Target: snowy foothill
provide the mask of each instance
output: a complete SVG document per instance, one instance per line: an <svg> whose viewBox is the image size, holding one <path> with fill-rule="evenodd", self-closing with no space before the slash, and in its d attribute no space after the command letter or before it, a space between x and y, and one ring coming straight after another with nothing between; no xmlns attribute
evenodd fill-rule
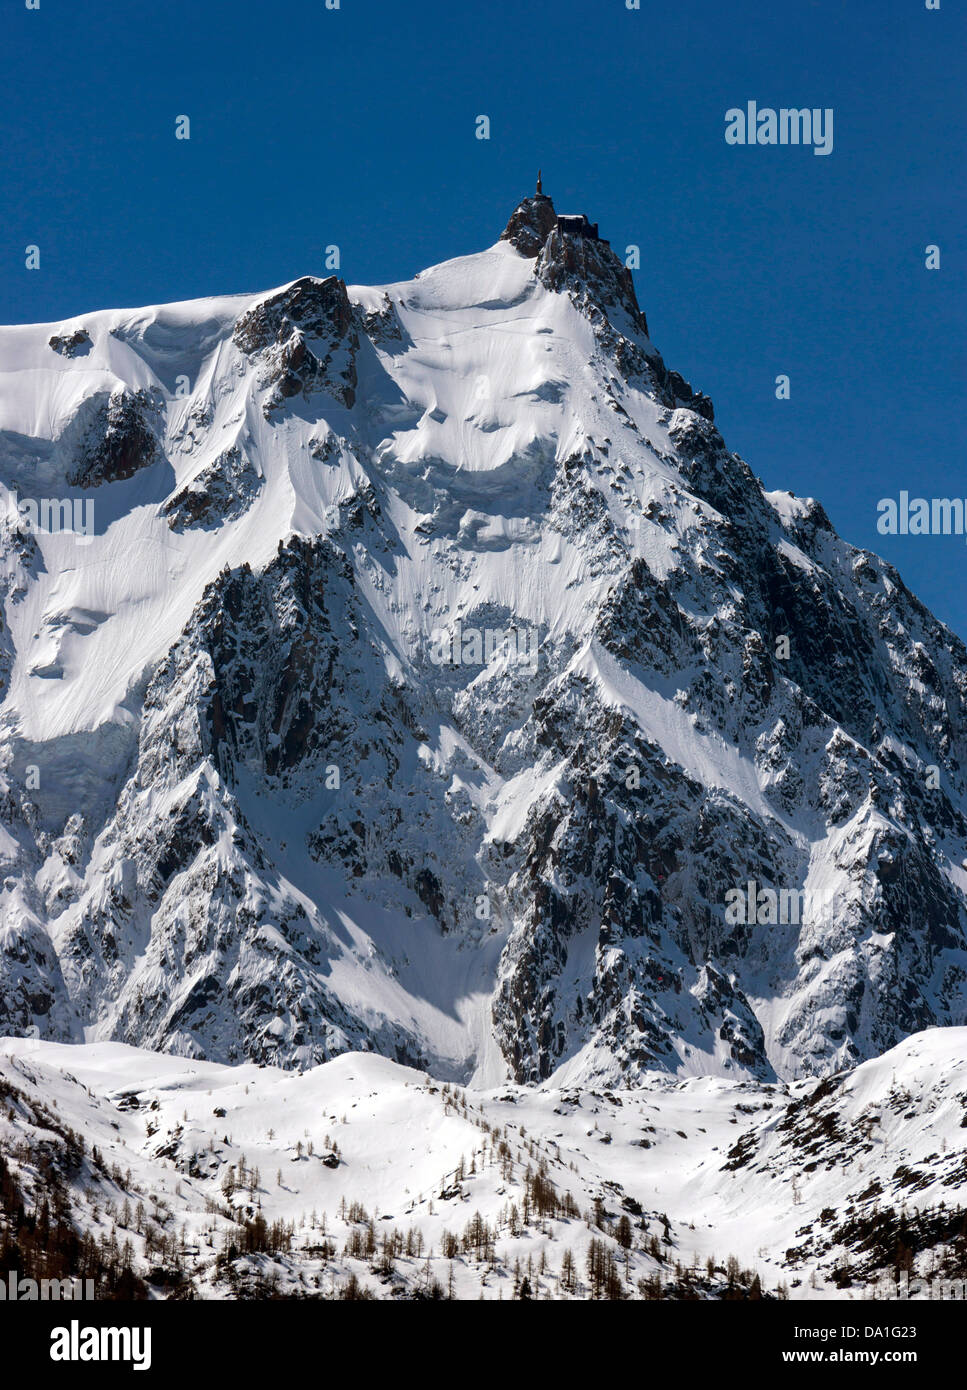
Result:
<svg viewBox="0 0 967 1390"><path fill-rule="evenodd" d="M332 1296L354 1278L376 1297L413 1297L439 1288L461 1298L511 1298L528 1277L533 1297L590 1297L589 1248L597 1240L614 1260L623 1297L672 1296L690 1281L699 1297L721 1297L757 1276L763 1295L798 1299L898 1297L895 1269L868 1241L878 1214L953 1209L965 1179L962 1137L967 1093L967 1030L931 1030L830 1083L765 1086L706 1077L675 1083L658 1075L632 1090L502 1086L488 1091L452 1086L373 1054L350 1053L301 1074L191 1062L111 1043L68 1046L21 1039L0 1040L0 1146L25 1191L43 1190L42 1156L58 1165L57 1127L84 1135L86 1154L67 1179L75 1219L86 1229L132 1243L138 1269L154 1276L159 1297L182 1278L202 1297L218 1298L270 1285L291 1296ZM941 1279L947 1243L940 1239L903 1279ZM273 1232L264 1247L227 1264L225 1252L243 1245L257 1217ZM147 1242L149 1229L167 1243L164 1262ZM402 1248L388 1257L386 1238L396 1234Z"/></svg>

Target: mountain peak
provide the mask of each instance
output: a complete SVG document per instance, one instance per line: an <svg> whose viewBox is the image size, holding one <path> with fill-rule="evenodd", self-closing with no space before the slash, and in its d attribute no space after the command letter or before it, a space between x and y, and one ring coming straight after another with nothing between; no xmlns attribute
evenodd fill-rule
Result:
<svg viewBox="0 0 967 1390"><path fill-rule="evenodd" d="M515 208L500 239L509 241L524 257L537 258L548 236L557 223L557 216L551 198L538 191L535 195L526 197Z"/></svg>
<svg viewBox="0 0 967 1390"><path fill-rule="evenodd" d="M536 261L535 274L549 288L556 291L570 290L575 298L589 300L597 304L608 318L614 309L622 309L628 316L631 329L648 335L646 318L638 305L631 272L612 249L609 241L599 235L597 222L592 223L585 213L557 214L550 196L544 195L539 175L536 194L523 198L514 210L500 239L509 241L521 254Z"/></svg>

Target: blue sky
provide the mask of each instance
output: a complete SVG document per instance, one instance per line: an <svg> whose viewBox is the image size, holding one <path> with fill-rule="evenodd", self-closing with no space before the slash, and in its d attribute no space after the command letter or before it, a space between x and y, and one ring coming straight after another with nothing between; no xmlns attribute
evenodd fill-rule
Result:
<svg viewBox="0 0 967 1390"><path fill-rule="evenodd" d="M38 11L8 0L0 18L0 160L4 193L0 235L0 322L50 321L97 308L264 289L305 273L324 273L324 247L338 243L348 282L385 282L495 241L517 199L532 190L537 164L559 211L585 210L617 248L642 247L636 284L655 341L669 363L712 397L725 438L769 485L820 498L840 532L892 560L919 597L967 638L967 545L964 538L878 536L876 500L900 493L967 497L964 460L965 350L964 8L952 0L929 12L923 0L642 0L639 12L616 0L341 0L337 11L318 0L166 0L158 4L41 0ZM834 152L819 158L809 148L727 146L724 112L752 100L764 106L834 108ZM24 269L25 245L41 246L41 270ZM941 246L941 270L924 269L926 245ZM791 376L791 400L775 400L777 374ZM175 117L190 115L191 140L175 140ZM475 117L490 116L491 140L475 139Z"/></svg>

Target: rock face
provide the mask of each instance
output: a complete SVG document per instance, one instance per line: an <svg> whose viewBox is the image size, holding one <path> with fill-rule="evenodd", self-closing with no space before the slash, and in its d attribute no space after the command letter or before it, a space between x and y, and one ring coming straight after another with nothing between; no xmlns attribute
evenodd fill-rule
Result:
<svg viewBox="0 0 967 1390"><path fill-rule="evenodd" d="M548 233L538 256L535 273L544 285L552 291L569 293L576 304L593 314L597 312L616 327L637 331L648 337L646 318L639 308L631 273L605 240L589 237L564 230L555 223Z"/></svg>
<svg viewBox="0 0 967 1390"><path fill-rule="evenodd" d="M78 355L84 355L90 351L92 344L91 339L85 328L79 328L70 333L59 335L53 335L49 340L49 345L54 351L67 358L72 358Z"/></svg>
<svg viewBox="0 0 967 1390"><path fill-rule="evenodd" d="M245 512L257 493L262 481L256 469L238 445L232 445L204 467L187 483L165 502L163 509L172 530L196 526L215 528L229 521L237 520Z"/></svg>
<svg viewBox="0 0 967 1390"><path fill-rule="evenodd" d="M496 246L374 290L307 276L269 295L94 317L87 362L54 359L70 409L43 442L0 434L0 460L63 471L66 484L86 488L129 478L163 457L175 481L154 470L135 501L77 549L3 525L0 762L0 1007L5 1031L75 1039L82 1031L191 1056L301 1066L363 1047L458 1078L629 1082L650 1070L779 1078L825 1075L886 1050L914 1031L967 1020L967 650L907 590L893 568L837 537L818 502L767 492L716 429L711 402L666 366L650 339L629 272L607 242L559 227L550 198L524 199ZM188 363L189 396L171 388ZM11 392L39 389L13 374Z"/></svg>
<svg viewBox="0 0 967 1390"><path fill-rule="evenodd" d="M289 398L327 389L349 408L354 404L356 382L355 359L358 343L345 284L335 276L322 281L305 276L284 291L265 300L242 315L234 326L233 341L239 349L258 363L259 384L269 389L263 406L267 417Z"/></svg>
<svg viewBox="0 0 967 1390"><path fill-rule="evenodd" d="M145 390L133 392L121 385L113 390L108 398L99 404L78 446L78 456L74 467L66 474L69 486L93 488L103 483L127 479L154 462L160 451L151 421L159 412L158 402Z"/></svg>
<svg viewBox="0 0 967 1390"><path fill-rule="evenodd" d="M557 217L551 200L547 195L539 194L534 197L525 198L513 212L501 237L515 247L523 255L534 259L539 255L550 233L556 227Z"/></svg>

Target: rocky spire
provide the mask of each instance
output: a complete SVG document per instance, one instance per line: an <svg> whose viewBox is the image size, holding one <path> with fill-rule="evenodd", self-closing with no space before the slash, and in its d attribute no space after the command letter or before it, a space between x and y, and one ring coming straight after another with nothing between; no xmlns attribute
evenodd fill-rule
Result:
<svg viewBox="0 0 967 1390"><path fill-rule="evenodd" d="M620 306L628 314L632 326L647 333L647 324L637 302L631 273L611 248L609 242L598 237L596 224L589 224L586 218L559 218L549 197L543 194L541 174L539 169L536 195L523 199L514 210L500 239L507 240L523 255L537 260L535 271L542 282L555 291L568 290L586 294L606 312ZM576 226L583 222L585 231Z"/></svg>
<svg viewBox="0 0 967 1390"><path fill-rule="evenodd" d="M539 254L549 233L556 226L556 214L551 199L541 191L541 179L539 171L536 195L524 198L513 212L500 239L510 241L521 254L533 258Z"/></svg>

